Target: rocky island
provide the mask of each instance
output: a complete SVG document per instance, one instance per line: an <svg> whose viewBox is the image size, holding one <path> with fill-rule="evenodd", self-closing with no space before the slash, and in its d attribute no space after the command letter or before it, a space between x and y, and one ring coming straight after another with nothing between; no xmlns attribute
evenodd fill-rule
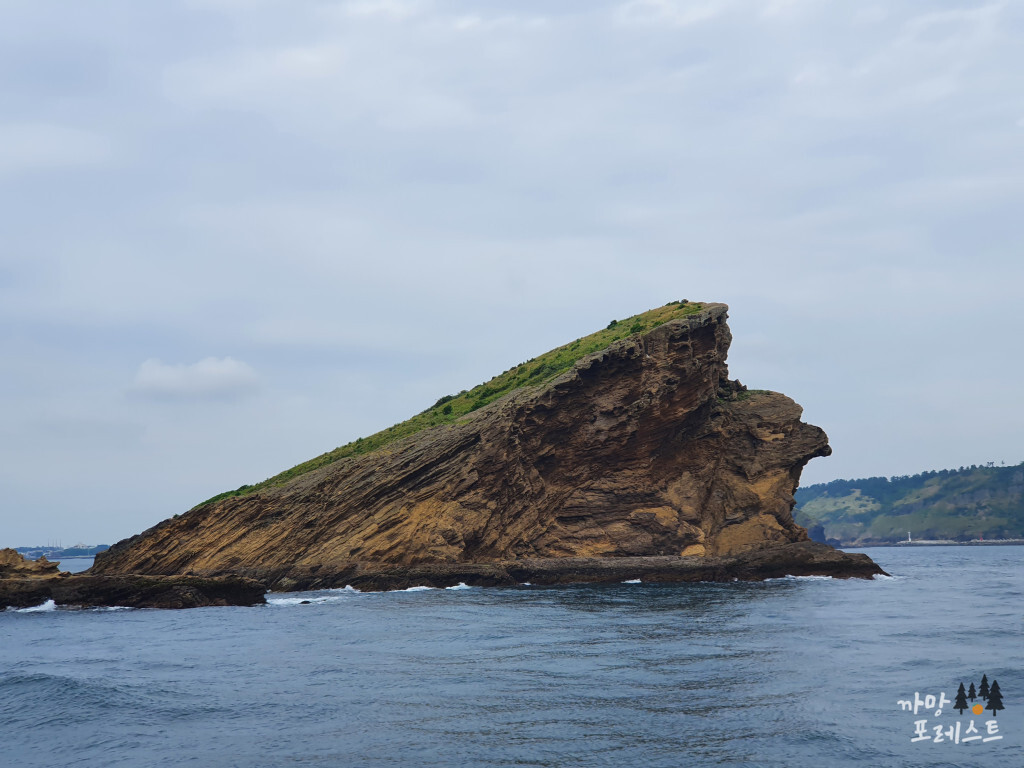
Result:
<svg viewBox="0 0 1024 768"><path fill-rule="evenodd" d="M801 469L810 459L831 453L824 431L801 421L802 409L784 394L749 390L729 377L726 358L731 339L725 304L678 302L627 319L515 367L477 388L444 398L413 419L323 455L261 483L228 492L99 553L89 575L255 579L275 590L330 588L390 589L419 585L435 586L642 580L651 581L754 580L793 574L867 578L882 572L869 558L813 542L791 516Z"/></svg>

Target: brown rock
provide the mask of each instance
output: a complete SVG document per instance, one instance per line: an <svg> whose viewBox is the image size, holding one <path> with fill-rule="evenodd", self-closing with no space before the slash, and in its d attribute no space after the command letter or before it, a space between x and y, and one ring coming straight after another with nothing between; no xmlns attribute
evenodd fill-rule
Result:
<svg viewBox="0 0 1024 768"><path fill-rule="evenodd" d="M807 533L792 520L793 494L806 461L831 453L823 430L800 422L801 408L783 394L750 391L728 378L726 355L731 338L724 304L708 304L699 314L672 320L646 333L618 341L540 387L520 389L454 423L428 429L370 454L339 460L278 487L209 503L124 541L97 556L92 574L252 575L280 589L302 586L341 586L356 573L375 573L379 583L406 583L419 567L442 568L455 575L472 572L485 582L508 583L510 563L547 561L562 575L622 566L625 558L663 557L690 562L710 558L704 571L741 566L737 559L807 541ZM857 576L862 568L838 557L827 568L845 562Z"/></svg>
<svg viewBox="0 0 1024 768"><path fill-rule="evenodd" d="M68 576L68 573L59 571L59 562L50 562L44 555L35 561L25 558L22 554L11 548L0 549L0 578L24 577L41 578L62 578Z"/></svg>

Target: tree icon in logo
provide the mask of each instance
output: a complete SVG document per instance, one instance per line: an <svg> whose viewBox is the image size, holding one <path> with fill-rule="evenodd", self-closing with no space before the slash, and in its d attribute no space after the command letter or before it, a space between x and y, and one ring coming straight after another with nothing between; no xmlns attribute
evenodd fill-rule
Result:
<svg viewBox="0 0 1024 768"><path fill-rule="evenodd" d="M967 694L962 681L959 686L953 706L953 708L959 710L961 716L966 708L970 707L967 701Z"/></svg>
<svg viewBox="0 0 1024 768"><path fill-rule="evenodd" d="M968 698L973 702L977 697L977 693L973 682L969 685Z"/></svg>
<svg viewBox="0 0 1024 768"><path fill-rule="evenodd" d="M983 675L978 693L980 697L987 700L990 692L986 674Z"/></svg>
<svg viewBox="0 0 1024 768"><path fill-rule="evenodd" d="M987 707L986 708L992 711L993 716L995 717L997 710L1003 710L1004 708L1000 689L996 680L993 680L991 688L989 691Z"/></svg>

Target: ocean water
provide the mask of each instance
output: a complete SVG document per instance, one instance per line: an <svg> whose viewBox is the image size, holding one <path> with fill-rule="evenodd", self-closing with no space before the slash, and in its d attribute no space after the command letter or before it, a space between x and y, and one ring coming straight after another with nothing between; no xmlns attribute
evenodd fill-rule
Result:
<svg viewBox="0 0 1024 768"><path fill-rule="evenodd" d="M91 567L94 561L94 557L74 557L72 558L64 558L59 561L60 570L72 573L79 573Z"/></svg>
<svg viewBox="0 0 1024 768"><path fill-rule="evenodd" d="M385 593L342 590L272 596L266 607L187 610L33 610L0 612L0 762L14 766L568 766L1016 766L1024 765L1024 547L931 547L865 549L895 578L869 581L791 578L759 583L432 589ZM941 714L903 711L897 701L942 694L952 700L960 682L979 684L982 674L1000 683L1004 706L991 733L992 712L958 714L946 703ZM933 741L936 725L951 733L940 744ZM971 722L983 738L964 743ZM912 741L922 719L928 739Z"/></svg>

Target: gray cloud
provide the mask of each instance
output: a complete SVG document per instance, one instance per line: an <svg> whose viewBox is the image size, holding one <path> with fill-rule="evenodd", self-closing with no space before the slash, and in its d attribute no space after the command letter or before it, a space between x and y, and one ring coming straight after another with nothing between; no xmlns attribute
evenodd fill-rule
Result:
<svg viewBox="0 0 1024 768"><path fill-rule="evenodd" d="M229 357L220 358L208 357L192 364L165 364L154 358L143 362L136 373L131 389L132 393L157 398L185 399L196 398L229 398L250 392L258 385L259 379L255 371L247 364Z"/></svg>
<svg viewBox="0 0 1024 768"><path fill-rule="evenodd" d="M62 167L97 164L102 162L109 156L109 150L103 139L87 132L65 126L43 123L0 123L0 176L43 169L57 169Z"/></svg>
<svg viewBox="0 0 1024 768"><path fill-rule="evenodd" d="M222 490L250 482L406 417L437 399L622 316L681 297L729 302L734 336L730 370L750 386L784 390L830 433L835 455L809 464L805 479L898 473L991 460L1023 460L1024 364L1015 353L1024 325L1016 306L1024 276L1019 212L1024 194L1023 9L1015 4L936 0L842 4L803 0L466 3L460 0L317 2L210 0L144 3L110 0L83 5L7 4L0 21L0 202L6 215L0 259L0 393L5 407L0 472L11 511L0 509L7 543L124 537ZM153 361L203 361L215 349L247 362L250 376Z"/></svg>

